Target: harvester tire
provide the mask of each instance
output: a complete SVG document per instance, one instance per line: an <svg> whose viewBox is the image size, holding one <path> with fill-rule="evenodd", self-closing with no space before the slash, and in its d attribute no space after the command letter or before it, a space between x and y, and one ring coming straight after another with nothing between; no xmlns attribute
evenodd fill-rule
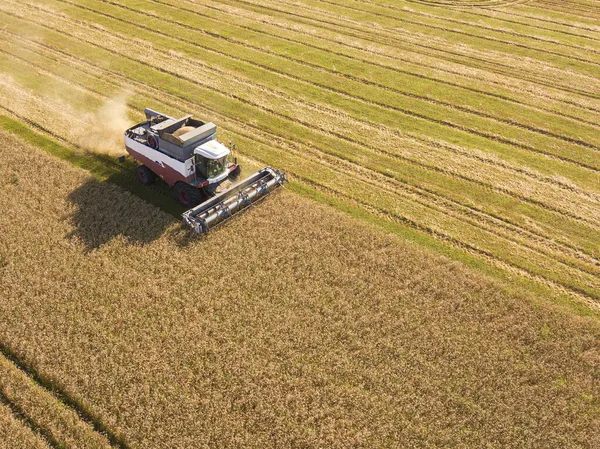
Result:
<svg viewBox="0 0 600 449"><path fill-rule="evenodd" d="M229 178L233 181L235 181L240 176L241 172L241 166L239 165L229 174Z"/></svg>
<svg viewBox="0 0 600 449"><path fill-rule="evenodd" d="M157 175L147 167L143 165L141 165L137 167L136 172L137 177L140 182L145 185L149 185L153 183L157 178Z"/></svg>
<svg viewBox="0 0 600 449"><path fill-rule="evenodd" d="M201 203L202 199L202 195L201 191L197 188L191 186L182 182L178 182L174 188L174 192L177 199L183 206L188 207L193 207Z"/></svg>

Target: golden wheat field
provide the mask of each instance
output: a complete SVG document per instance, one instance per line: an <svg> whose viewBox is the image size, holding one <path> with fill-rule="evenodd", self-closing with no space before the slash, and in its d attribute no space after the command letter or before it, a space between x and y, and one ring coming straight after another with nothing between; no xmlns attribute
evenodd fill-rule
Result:
<svg viewBox="0 0 600 449"><path fill-rule="evenodd" d="M0 448L355 448L600 448L600 3L595 0L223 0L7 0L0 3L0 236ZM123 150L123 130L141 120L146 106L177 117L189 113L218 125L221 142L233 140L245 174L267 165L287 170L290 185L206 237L196 237L179 223L180 209L164 182L148 187L136 183L133 162L116 163Z"/></svg>
<svg viewBox="0 0 600 449"><path fill-rule="evenodd" d="M600 444L600 328L596 317L584 318L562 308L508 294L501 286L463 267L290 192L284 191L204 239L191 238L170 216L109 182L102 182L3 131L1 140L2 168L2 289L0 339L6 360L2 360L0 391L5 401L24 414L54 447L127 448L264 447L594 447Z"/></svg>

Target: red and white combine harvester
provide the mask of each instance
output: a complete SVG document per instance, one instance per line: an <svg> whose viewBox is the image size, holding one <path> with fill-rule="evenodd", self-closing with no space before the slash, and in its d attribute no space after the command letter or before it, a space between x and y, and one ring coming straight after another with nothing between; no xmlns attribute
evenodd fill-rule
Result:
<svg viewBox="0 0 600 449"><path fill-rule="evenodd" d="M168 184L173 187L177 198L183 205L191 208L182 215L184 222L192 227L198 233L206 232L235 214L263 198L287 181L285 172L267 167L237 183L231 184L240 174L241 168L236 159L229 161L231 150L216 139L216 125L211 122L205 123L194 118L190 115L176 119L149 109L145 109L146 120L126 130L124 138L127 152L143 165L137 166L137 178L144 184L150 184L160 177Z"/></svg>

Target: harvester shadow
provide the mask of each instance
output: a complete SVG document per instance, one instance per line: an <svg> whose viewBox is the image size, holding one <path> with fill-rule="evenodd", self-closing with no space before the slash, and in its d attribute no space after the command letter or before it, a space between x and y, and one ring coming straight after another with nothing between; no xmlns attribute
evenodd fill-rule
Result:
<svg viewBox="0 0 600 449"><path fill-rule="evenodd" d="M133 243L149 244L165 233L166 229L176 224L183 209L170 197L170 190L165 186L158 185L149 187L129 182L124 183L118 175L103 181L92 178L69 194L68 198L77 208L70 218L74 229L68 237L80 238L88 252L98 248L120 235ZM180 226L170 231L179 237L175 239L182 245L187 245L191 239L190 232ZM167 213L159 213L153 205Z"/></svg>

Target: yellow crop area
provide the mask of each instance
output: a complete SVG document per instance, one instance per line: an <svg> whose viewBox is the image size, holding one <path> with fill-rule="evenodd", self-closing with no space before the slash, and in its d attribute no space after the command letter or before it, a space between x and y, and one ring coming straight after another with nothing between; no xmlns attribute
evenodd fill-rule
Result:
<svg viewBox="0 0 600 449"><path fill-rule="evenodd" d="M0 2L0 308L0 448L386 448L600 448L600 4L593 0L221 0L7 0ZM178 221L181 210L164 182L148 187L137 184L131 159L119 165L124 129L143 119L144 106L178 117L188 113L217 124L221 142L234 141L245 175L267 165L288 171L290 185L205 237L194 236Z"/></svg>

